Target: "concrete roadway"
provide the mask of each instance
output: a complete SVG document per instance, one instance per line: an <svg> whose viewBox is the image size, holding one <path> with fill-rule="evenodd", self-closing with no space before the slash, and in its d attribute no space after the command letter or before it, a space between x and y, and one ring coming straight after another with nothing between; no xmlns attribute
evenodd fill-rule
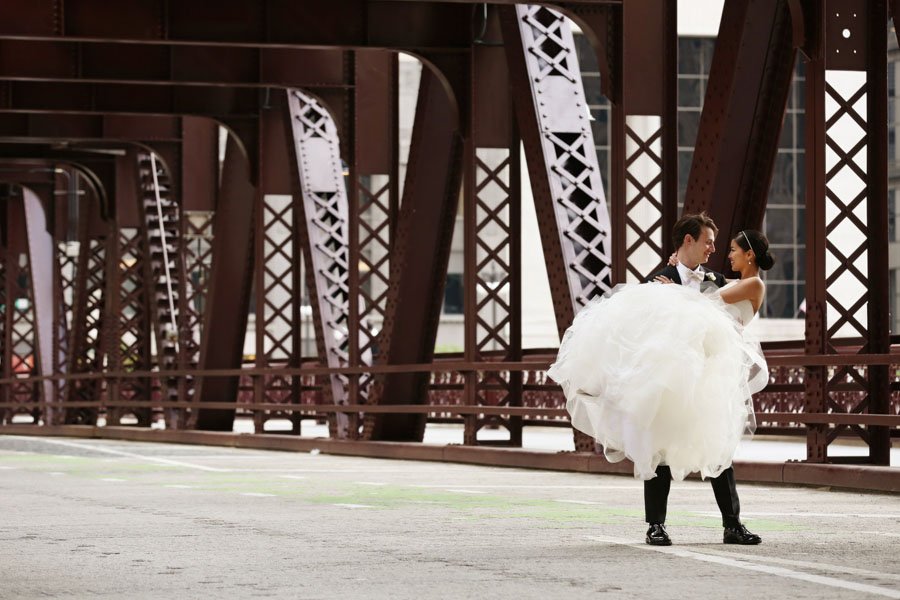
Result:
<svg viewBox="0 0 900 600"><path fill-rule="evenodd" d="M590 595L605 598L900 598L900 497L820 489L740 485L744 522L765 540L757 547L724 546L712 492L707 482L675 482L671 495L669 527L675 546L656 550L644 544L641 482L624 477L264 451L95 440L0 437L0 598L582 598Z"/></svg>

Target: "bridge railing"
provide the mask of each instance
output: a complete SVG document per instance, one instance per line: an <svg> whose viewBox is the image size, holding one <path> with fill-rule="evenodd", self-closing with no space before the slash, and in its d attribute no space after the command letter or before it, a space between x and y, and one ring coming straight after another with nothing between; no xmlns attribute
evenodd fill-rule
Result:
<svg viewBox="0 0 900 600"><path fill-rule="evenodd" d="M211 371L187 370L103 372L38 376L25 372L0 380L0 411L4 423L67 424L67 415L88 413L98 422L103 423L108 414L115 413L121 424L129 424L129 414L154 414L153 423L161 423L166 410L179 410L190 415L204 409L234 409L237 415L253 417L257 433L267 431L266 422L275 418L294 421L296 434L303 419L326 420L339 413L360 416L379 413L425 414L429 423L464 422L466 417L477 416L489 422L495 417L500 427L511 417L519 417L523 426L569 426L564 397L558 387L545 373L554 356L553 349L528 351L520 362L493 360L489 353L482 362L467 362L455 355L440 355L433 363L413 365L383 365L334 369L310 361L298 368L280 367L258 368L250 366L240 369ZM765 348L770 370L770 385L754 398L760 434L805 435L809 425L825 425L849 435L869 427L888 427L893 437L900 436L900 351L887 355L860 354L851 339L833 355L805 355L797 343L768 344ZM382 404L349 403L338 405L327 403L323 388L328 377L337 373L349 379L369 375L376 381L379 375L401 372L430 373L426 402L419 404ZM825 366L831 380L847 364L864 374L870 365L891 365L891 402L885 415L854 411L865 393L851 381L830 383L831 407L825 412L809 411L806 400L806 366ZM160 381L239 377L237 402L198 402L193 398L170 401L161 392ZM477 404L466 403L466 376L475 373L483 380L498 371L507 382L511 373L522 373L521 394L511 399L508 388L481 386ZM58 382L57 389L88 380L97 382L98 395L95 400L58 401L44 397L42 381ZM150 380L153 390L146 401L112 396L112 391L129 387L114 384L137 379ZM191 418L183 420L191 428Z"/></svg>

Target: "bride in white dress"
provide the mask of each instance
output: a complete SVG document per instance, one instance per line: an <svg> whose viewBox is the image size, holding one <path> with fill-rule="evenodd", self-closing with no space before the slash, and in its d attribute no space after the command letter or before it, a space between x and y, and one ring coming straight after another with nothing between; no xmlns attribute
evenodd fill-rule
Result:
<svg viewBox="0 0 900 600"><path fill-rule="evenodd" d="M751 394L759 391L768 383L768 371L758 342L743 329L757 314L766 290L758 272L775 264L764 236L756 231L742 231L730 243L729 261L741 278L719 288L707 283L701 293L680 285L659 285L673 282L665 277L657 277L658 284L622 285L581 310L564 336L557 359L547 374L562 386L573 426L596 439L611 462L629 458L634 464L634 476L646 480L653 478L660 463L668 465L676 481L695 471L703 477L716 477L730 466L741 435L756 428ZM752 239L764 250L758 257L753 250Z"/></svg>

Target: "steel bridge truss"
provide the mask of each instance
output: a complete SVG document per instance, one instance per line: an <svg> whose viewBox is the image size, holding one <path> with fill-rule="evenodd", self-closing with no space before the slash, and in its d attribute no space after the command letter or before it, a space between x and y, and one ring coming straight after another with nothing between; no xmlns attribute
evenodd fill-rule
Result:
<svg viewBox="0 0 900 600"><path fill-rule="evenodd" d="M582 306L619 283L644 281L673 251L668 235L679 211L675 0L575 1L551 5L402 2L360 1L353 15L325 5L298 12L276 2L226 1L243 20L219 28L216 10L197 0L147 16L137 0L122 1L104 28L85 18L92 0L29 0L0 5L0 218L0 415L4 424L159 426L172 430L232 431L236 417L251 416L258 434L282 428L299 435L304 418L328 423L332 437L346 440L421 442L429 423L450 420L463 423L463 444L522 446L523 428L535 424L568 426L561 393L544 374L554 351L523 345L523 260L525 203L533 202L558 334L562 333ZM806 339L768 347L772 383L755 401L764 429L806 435L809 462L888 464L891 434L897 432L900 406L890 335L887 191L887 20L900 9L884 0L776 1L729 0L725 7L684 200L684 211L708 210L725 232L761 227L794 63L805 62ZM455 237L462 240L463 352L434 353ZM399 53L420 58L422 69L407 162L400 161ZM609 105L610 170L606 189L581 71L597 69ZM860 438L870 450L864 458L837 457L829 445L842 434ZM593 45L593 55L579 57L571 20ZM133 66L126 74L103 58L111 51ZM576 450L594 452L594 440L576 433ZM315 18L348 26L315 28ZM244 346L251 322L256 335Z"/></svg>

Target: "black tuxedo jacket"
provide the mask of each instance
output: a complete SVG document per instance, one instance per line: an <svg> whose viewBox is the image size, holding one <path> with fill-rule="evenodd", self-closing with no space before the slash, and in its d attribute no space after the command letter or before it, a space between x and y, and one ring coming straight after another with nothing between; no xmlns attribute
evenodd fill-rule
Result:
<svg viewBox="0 0 900 600"><path fill-rule="evenodd" d="M656 277L661 275L667 277L676 283L680 285L683 283L678 270L676 266L667 265L662 269L651 275L647 280L647 282L651 282L655 280ZM716 277L713 281L717 287L721 287L725 285L725 277L721 274L714 271L708 270L701 266L700 269L705 273L711 273Z"/></svg>

